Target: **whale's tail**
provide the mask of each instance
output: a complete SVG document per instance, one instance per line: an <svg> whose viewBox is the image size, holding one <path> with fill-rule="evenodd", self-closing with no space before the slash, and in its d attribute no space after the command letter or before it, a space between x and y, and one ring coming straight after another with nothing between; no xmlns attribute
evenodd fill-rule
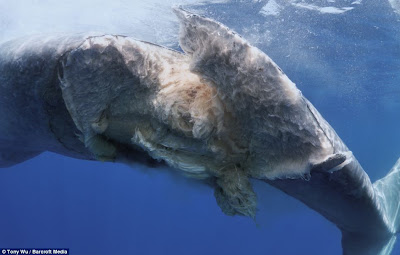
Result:
<svg viewBox="0 0 400 255"><path fill-rule="evenodd" d="M400 225L400 158L386 176L372 184L371 200L375 206L375 208L381 217L380 222L382 224L375 224L378 222L366 222L365 224L371 223L370 227L366 226L364 232L347 230L344 229L339 226L342 230L342 243L344 254L362 254L387 255L391 254L393 248L396 241L396 235L399 231Z"/></svg>
<svg viewBox="0 0 400 255"><path fill-rule="evenodd" d="M386 229L370 229L370 232L360 233L353 233L342 230L342 242L344 254L369 254L390 255L396 241L396 235L399 231L400 225L400 158L387 175L373 184L373 197L375 201L377 209L379 210ZM371 252L363 250L368 247Z"/></svg>
<svg viewBox="0 0 400 255"><path fill-rule="evenodd" d="M380 203L381 209L384 213L385 220L386 220L390 230L394 233L398 233L400 225L400 217L399 213L400 207L400 159L399 159L388 174L383 178L377 181L372 185L375 191L376 197Z"/></svg>
<svg viewBox="0 0 400 255"><path fill-rule="evenodd" d="M274 180L266 182L280 189L289 195L298 199L322 215L337 226L342 231L342 246L344 255L390 255L396 241L396 236L400 229L400 159L386 176L372 184L368 176L351 153L343 157L333 157L314 167L311 171L311 177L310 181L300 180Z"/></svg>

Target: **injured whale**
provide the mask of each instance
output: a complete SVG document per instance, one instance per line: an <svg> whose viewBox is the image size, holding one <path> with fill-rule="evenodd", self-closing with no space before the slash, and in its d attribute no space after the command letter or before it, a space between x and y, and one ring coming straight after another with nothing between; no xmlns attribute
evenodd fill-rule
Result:
<svg viewBox="0 0 400 255"><path fill-rule="evenodd" d="M282 71L268 56L222 24L180 9L175 9L181 25L180 43L183 53L123 36L109 35L43 36L24 38L0 45L0 167L7 167L35 156L46 150L81 159L109 161L131 164L143 164L154 167L167 165L190 177L205 181L213 187L217 203L225 214L255 217L257 199L249 179L261 180L298 199L336 225L342 232L343 254L390 254L399 228L400 182L400 160L386 176L372 184L368 176L352 154L332 128Z"/></svg>

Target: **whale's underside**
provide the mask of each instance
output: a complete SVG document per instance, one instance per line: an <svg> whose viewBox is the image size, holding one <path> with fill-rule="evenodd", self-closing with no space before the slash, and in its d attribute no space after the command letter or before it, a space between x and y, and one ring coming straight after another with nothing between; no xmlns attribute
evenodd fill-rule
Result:
<svg viewBox="0 0 400 255"><path fill-rule="evenodd" d="M342 232L343 254L390 254L399 228L400 188L400 160L386 176L372 184L367 174L333 129L274 62L264 53L218 22L178 9L176 13L181 22L180 45L184 52L178 52L156 45L122 36L102 35L85 35L42 37L30 37L5 43L0 46L0 167L7 167L35 156L44 151L50 151L76 158L148 165L154 167L166 165L179 170L188 176L205 181L215 189L215 197L223 212L229 215L255 216L257 200L249 179L260 179L296 198L334 223Z"/></svg>

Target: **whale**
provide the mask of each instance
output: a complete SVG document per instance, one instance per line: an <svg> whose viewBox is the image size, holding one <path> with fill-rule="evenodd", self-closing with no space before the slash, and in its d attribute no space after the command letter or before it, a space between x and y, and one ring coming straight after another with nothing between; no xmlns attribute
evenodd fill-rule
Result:
<svg viewBox="0 0 400 255"><path fill-rule="evenodd" d="M153 167L167 167L188 177L197 179L213 188L217 204L226 215L240 215L254 218L257 210L257 196L252 186L252 180L256 179L274 187L299 200L337 226L341 230L343 254L370 254L389 255L393 249L399 229L400 187L400 159L385 177L373 183L352 153L325 119L270 57L223 24L177 7L174 11L180 22L179 42L182 52L121 35L90 34L29 36L0 44L0 167L9 167L48 151L83 160L95 160Z"/></svg>

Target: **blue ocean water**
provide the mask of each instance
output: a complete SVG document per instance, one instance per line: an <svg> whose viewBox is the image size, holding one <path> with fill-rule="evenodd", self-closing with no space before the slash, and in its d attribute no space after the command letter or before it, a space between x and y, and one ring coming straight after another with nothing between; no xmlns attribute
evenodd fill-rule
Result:
<svg viewBox="0 0 400 255"><path fill-rule="evenodd" d="M260 204L256 219L225 216L217 206L211 189L198 183L169 173L162 169L134 169L121 164L81 161L46 152L39 156L16 166L0 170L0 247L27 247L36 248L59 247L69 248L72 254L271 254L321 255L341 254L340 232L334 225L296 200L264 184L256 183ZM400 156L400 14L396 13L396 1L333 1L307 1L249 0L245 1L182 1L187 8L213 18L227 25L264 51L278 64L335 129L360 162L373 181L385 175ZM122 33L178 49L177 40L178 27L168 7L179 2L150 1L146 4L137 2L121 1L114 3L90 1L77 1L68 6L50 1L33 1L0 2L1 41L27 33L62 31L104 30L111 33ZM396 244L393 254L400 254L400 244ZM49 20L54 25L49 28Z"/></svg>

